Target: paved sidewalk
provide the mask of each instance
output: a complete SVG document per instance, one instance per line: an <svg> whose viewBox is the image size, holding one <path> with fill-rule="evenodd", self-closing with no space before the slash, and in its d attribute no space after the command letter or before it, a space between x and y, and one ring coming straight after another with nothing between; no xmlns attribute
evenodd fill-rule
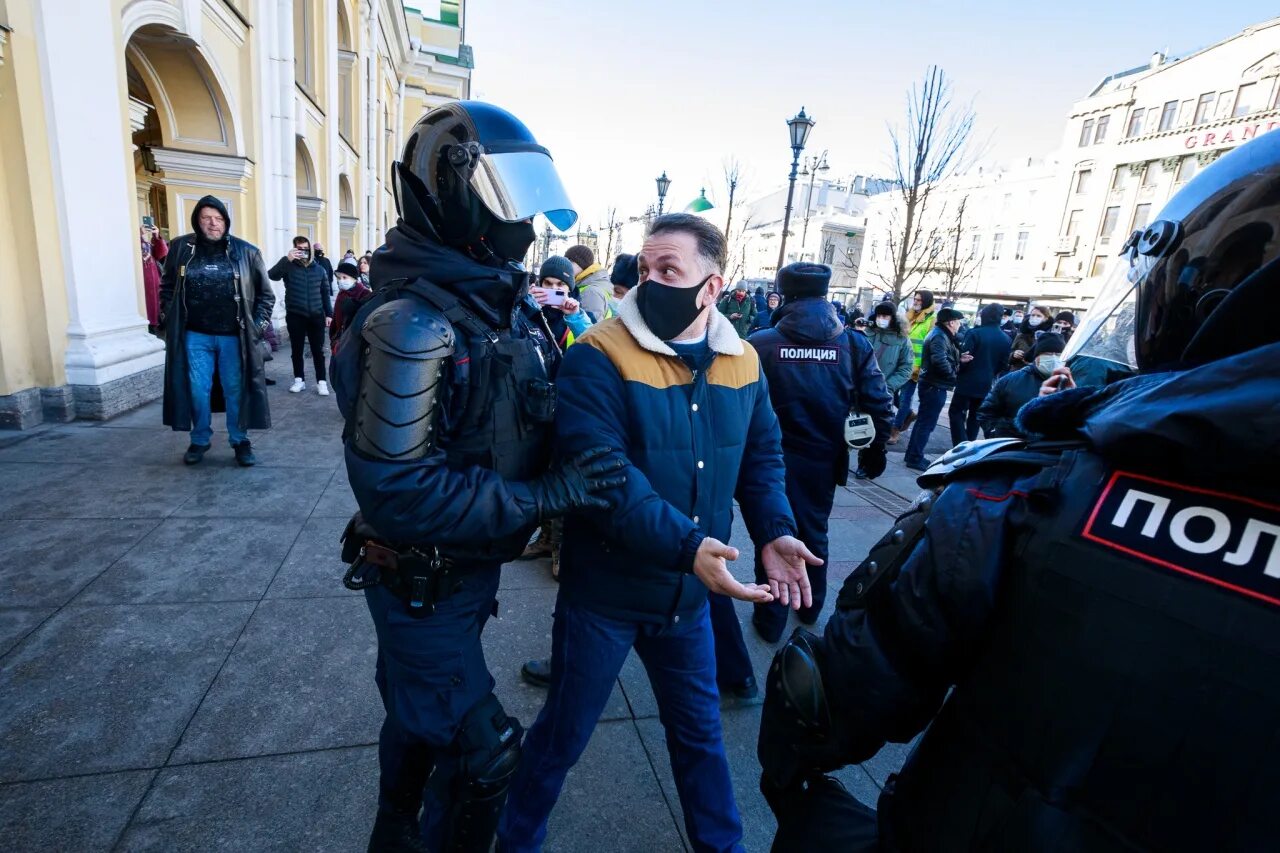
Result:
<svg viewBox="0 0 1280 853"><path fill-rule="evenodd" d="M341 462L340 421L333 398L287 393L279 356L269 367L281 384L270 389L274 429L251 435L260 464L251 470L236 468L222 431L201 466L180 464L188 436L161 427L159 402L102 424L81 422L0 435L0 789L0 829L7 850L364 850L376 797L376 736L382 713L373 682L374 634L361 597L342 588L337 536L355 507ZM688 849L652 693L633 655L581 764L572 772L551 823L547 851L676 851ZM485 647L503 704L528 726L544 696L518 680L519 663L548 652L555 587L542 561L510 565L503 574L499 618L486 630ZM833 593L916 489L895 455L882 485L855 482L839 492L831 524ZM758 791L755 752L759 707L726 708L723 723L750 851L768 850L775 824ZM892 745L871 761L842 773L848 788L869 803L906 753ZM756 637L740 608L759 677L774 650ZM734 571L743 580L753 575L749 546ZM741 528L733 541L749 543Z"/></svg>

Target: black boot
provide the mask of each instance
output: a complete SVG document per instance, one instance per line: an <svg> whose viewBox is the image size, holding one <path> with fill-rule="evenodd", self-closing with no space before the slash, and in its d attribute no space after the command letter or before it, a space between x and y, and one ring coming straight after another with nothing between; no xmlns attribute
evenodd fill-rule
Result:
<svg viewBox="0 0 1280 853"><path fill-rule="evenodd" d="M192 443L188 448L183 457L184 464L189 465L195 465L202 461L204 455L210 448L209 444L199 445Z"/></svg>
<svg viewBox="0 0 1280 853"><path fill-rule="evenodd" d="M251 449L251 442L247 439L233 446L236 462L242 467L250 467L256 464L256 458Z"/></svg>
<svg viewBox="0 0 1280 853"><path fill-rule="evenodd" d="M377 814L367 849L368 853L431 853L421 836L418 818L414 815L380 809Z"/></svg>
<svg viewBox="0 0 1280 853"><path fill-rule="evenodd" d="M550 659L529 660L522 666L521 673L522 680L526 683L539 688L548 688L551 680L551 672Z"/></svg>

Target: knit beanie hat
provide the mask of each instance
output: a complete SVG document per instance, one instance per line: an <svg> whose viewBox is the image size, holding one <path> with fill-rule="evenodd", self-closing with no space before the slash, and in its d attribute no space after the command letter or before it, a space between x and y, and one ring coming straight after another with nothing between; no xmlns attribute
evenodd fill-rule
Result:
<svg viewBox="0 0 1280 853"><path fill-rule="evenodd" d="M629 288L634 288L638 283L638 265L635 255L621 253L615 261L611 271L610 280L612 284Z"/></svg>
<svg viewBox="0 0 1280 853"><path fill-rule="evenodd" d="M357 280L361 277L357 265L353 260L347 259L343 259L337 266L335 270L335 275L341 274Z"/></svg>
<svg viewBox="0 0 1280 853"><path fill-rule="evenodd" d="M798 262L783 267L776 275L777 288L785 298L790 299L805 297L825 297L828 291L831 275L831 268L825 265L806 262Z"/></svg>
<svg viewBox="0 0 1280 853"><path fill-rule="evenodd" d="M556 256L551 256L544 261L539 269L538 278L539 283L546 278L552 278L560 281L570 288L574 287L574 275L570 262L566 257Z"/></svg>
<svg viewBox="0 0 1280 853"><path fill-rule="evenodd" d="M1062 353L1065 349L1065 342L1062 336L1051 332L1047 332L1039 335L1030 355L1032 360L1041 355L1048 353Z"/></svg>
<svg viewBox="0 0 1280 853"><path fill-rule="evenodd" d="M1076 324L1076 319L1074 314L1069 311L1063 311L1054 316L1054 322L1064 322L1069 324L1074 327Z"/></svg>
<svg viewBox="0 0 1280 853"><path fill-rule="evenodd" d="M595 262L594 252L587 246L579 244L569 248L565 253L565 258L574 263L580 268L584 270L592 266Z"/></svg>

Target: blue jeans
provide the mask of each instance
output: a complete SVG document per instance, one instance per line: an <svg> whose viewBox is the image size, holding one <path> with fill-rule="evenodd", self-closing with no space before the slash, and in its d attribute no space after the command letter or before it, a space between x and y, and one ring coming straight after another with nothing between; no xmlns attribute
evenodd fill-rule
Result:
<svg viewBox="0 0 1280 853"><path fill-rule="evenodd" d="M909 464L922 462L928 441L937 424L940 415L946 403L947 389L925 382L919 385L919 409L917 419L912 430L904 461Z"/></svg>
<svg viewBox="0 0 1280 853"><path fill-rule="evenodd" d="M893 426L899 430L903 429L907 418L911 411L913 397L916 391L917 383L915 380L908 380L899 390L898 411Z"/></svg>
<svg viewBox="0 0 1280 853"><path fill-rule="evenodd" d="M386 713L379 737L379 810L411 815L422 809L420 820L423 837L432 849L440 849L443 820L451 804L460 758L454 739L466 712L491 693L494 682L488 670L481 644L481 633L492 610L499 582L499 568L486 566L466 575L459 590L437 604L430 617L411 616L405 603L382 585L364 591L378 640L375 679Z"/></svg>
<svg viewBox="0 0 1280 853"><path fill-rule="evenodd" d="M538 851L545 840L549 816L569 771L584 751L630 649L634 646L648 673L657 701L688 835L696 851L742 851L742 824L733 794L721 730L714 647L708 607L668 627L612 619L559 599L557 604L552 637L551 681L547 701L525 739L522 756L497 833L504 852Z"/></svg>
<svg viewBox="0 0 1280 853"><path fill-rule="evenodd" d="M234 446L248 439L247 432L239 428L242 390L243 384L239 337L234 335L211 335L187 330L185 334L185 342L191 398L192 428L190 433L191 443L197 445L209 445L212 437L211 414L211 396L215 371L219 374L226 405L226 422L230 443Z"/></svg>

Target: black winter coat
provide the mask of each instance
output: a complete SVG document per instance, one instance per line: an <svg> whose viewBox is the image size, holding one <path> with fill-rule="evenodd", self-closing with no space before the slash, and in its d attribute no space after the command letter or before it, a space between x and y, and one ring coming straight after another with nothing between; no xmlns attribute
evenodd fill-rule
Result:
<svg viewBox="0 0 1280 853"><path fill-rule="evenodd" d="M205 196L196 204L191 220L193 231L198 232L197 216L203 208L212 207L220 211L227 222L226 251L237 274L241 324L239 336L243 382L240 412L240 429L268 429L271 425L265 381L261 329L270 319L276 298L258 248L230 234L231 220L226 208L214 196ZM186 327L185 284L186 266L196 249L196 232L178 237L170 243L160 286L160 312L165 333L166 353L163 404L163 423L178 432L192 429L191 396L185 343ZM210 410L224 413L225 405L220 382L214 379Z"/></svg>
<svg viewBox="0 0 1280 853"><path fill-rule="evenodd" d="M969 330L964 339L963 350L974 357L971 361L961 364L955 389L957 394L979 398L985 397L995 380L1006 368L1010 353L1010 340L999 327L999 312L983 317L983 324Z"/></svg>
<svg viewBox="0 0 1280 853"><path fill-rule="evenodd" d="M1015 427L1015 419L1022 406L1039 395L1039 390L1044 380L1033 364L1009 373L997 380L986 396L978 411L978 418L986 438L1022 437L1022 433Z"/></svg>
<svg viewBox="0 0 1280 853"><path fill-rule="evenodd" d="M952 389L956 387L960 362L960 352L956 338L945 329L935 326L926 337L924 343L919 381L928 383L941 388Z"/></svg>
<svg viewBox="0 0 1280 853"><path fill-rule="evenodd" d="M270 279L278 281L283 280L285 284L285 305L287 314L308 317L333 317L329 283L329 275L322 264L315 262L304 264L292 261L287 256L281 258L268 272Z"/></svg>

